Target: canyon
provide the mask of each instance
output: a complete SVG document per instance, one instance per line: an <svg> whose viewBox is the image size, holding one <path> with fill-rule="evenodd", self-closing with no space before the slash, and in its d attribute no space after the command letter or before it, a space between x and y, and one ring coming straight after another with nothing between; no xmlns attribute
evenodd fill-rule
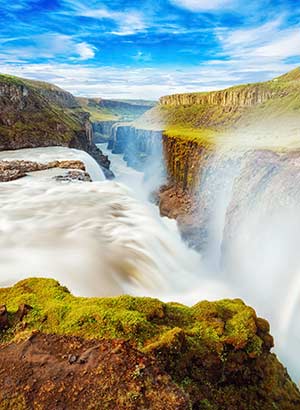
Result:
<svg viewBox="0 0 300 410"><path fill-rule="evenodd" d="M300 393L279 359L286 364L295 380L299 374L299 363L295 360L299 333L298 320L300 291L297 245L298 239L300 149L298 139L300 69L268 82L236 87L223 91L163 97L157 105L145 103L143 116L122 117L123 104L79 99L53 86L2 75L1 149L0 156L1 198L2 231L0 236L1 274L0 303L0 375L1 384L0 405L4 410L57 407L90 408L209 410L231 409L236 410L297 410L300 405ZM121 111L119 119L106 118L112 108Z"/></svg>

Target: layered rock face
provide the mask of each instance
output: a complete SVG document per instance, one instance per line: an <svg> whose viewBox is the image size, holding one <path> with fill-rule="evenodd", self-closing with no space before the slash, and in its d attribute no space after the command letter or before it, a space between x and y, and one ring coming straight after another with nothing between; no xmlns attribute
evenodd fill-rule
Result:
<svg viewBox="0 0 300 410"><path fill-rule="evenodd" d="M48 146L66 146L84 150L94 157L103 168L109 168L109 162L96 147L93 142L93 132L88 113L83 112L76 100L71 94L57 87L50 84L28 80L10 76L0 75L0 106L1 110L0 119L0 150L5 150L25 148L32 148Z"/></svg>
<svg viewBox="0 0 300 410"><path fill-rule="evenodd" d="M145 166L147 162L152 160L154 163L162 162L162 132L154 130L140 129L133 126L129 123L121 124L118 123L113 126L111 136L109 141L108 148L112 150L113 153L118 154L124 154L124 158L128 165L138 170L145 170Z"/></svg>
<svg viewBox="0 0 300 410"><path fill-rule="evenodd" d="M41 163L29 161L19 160L13 161L0 161L0 182L6 182L18 179L23 177L27 175L27 173L32 172L40 171L55 168L70 169L78 171L77 173L69 173L69 177L74 176L80 177L83 176L91 180L89 175L85 172L86 170L84 163L78 160L53 161L48 163Z"/></svg>
<svg viewBox="0 0 300 410"><path fill-rule="evenodd" d="M191 409L274 410L298 410L300 403L300 394L283 367L272 352L273 341L267 321L258 317L253 309L247 306L239 299L214 302L201 302L190 308L174 303L163 303L155 299L124 296L100 299L75 298L55 281L47 279L27 279L10 288L0 289L0 296L5 324L0 335L1 384L0 401L1 408L27 410L33 404L44 410L58 405L75 408L102 408L139 409L144 408L163 409ZM27 306L26 312L20 317L18 307L20 303Z"/></svg>
<svg viewBox="0 0 300 410"><path fill-rule="evenodd" d="M157 116L164 125L163 148L168 174L168 182L160 191L160 207L162 214L177 218L185 237L189 238L191 243L199 249L207 234L207 224L210 218L210 209L220 191L220 181L224 181L222 170L238 166L240 157L244 152L262 147L275 152L284 149L294 150L300 135L299 98L300 68L268 82L235 87L216 92L175 95L161 98L159 107L154 109ZM194 239L198 232L202 240ZM209 175L210 184L206 181ZM206 193L203 189L204 184Z"/></svg>
<svg viewBox="0 0 300 410"><path fill-rule="evenodd" d="M117 121L97 121L93 122L93 129L94 133L93 142L96 143L100 143L107 142L109 139L111 135L113 126L117 123L119 122Z"/></svg>
<svg viewBox="0 0 300 410"><path fill-rule="evenodd" d="M226 107L238 106L239 107L248 107L265 102L277 94L275 90L267 89L264 85L258 84L253 86L243 86L235 87L222 91L203 93L177 94L163 97L159 100L161 105L172 106L197 105L214 105Z"/></svg>

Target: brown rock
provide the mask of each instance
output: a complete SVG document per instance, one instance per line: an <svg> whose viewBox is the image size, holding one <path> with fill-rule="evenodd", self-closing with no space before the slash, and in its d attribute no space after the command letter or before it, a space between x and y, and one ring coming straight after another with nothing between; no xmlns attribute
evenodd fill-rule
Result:
<svg viewBox="0 0 300 410"><path fill-rule="evenodd" d="M0 347L0 383L1 387L0 398L0 409L34 410L32 409L48 410L68 409L77 410L89 409L134 410L148 409L155 410L189 410L190 406L188 398L166 373L159 368L153 358L138 351L125 341L115 340L85 340L77 337L49 335L37 333L29 340Z"/></svg>
<svg viewBox="0 0 300 410"><path fill-rule="evenodd" d="M8 314L7 309L5 305L1 305L0 308L0 331L7 329L9 327Z"/></svg>

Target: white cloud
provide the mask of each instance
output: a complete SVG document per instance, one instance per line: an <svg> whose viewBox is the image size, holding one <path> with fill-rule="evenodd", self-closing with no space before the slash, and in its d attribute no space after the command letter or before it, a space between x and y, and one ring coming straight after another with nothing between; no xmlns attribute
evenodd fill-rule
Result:
<svg viewBox="0 0 300 410"><path fill-rule="evenodd" d="M218 53L218 64L226 65L227 64L232 65L234 70L238 65L240 72L244 71L253 71L253 66L258 72L269 71L270 67L279 66L288 66L284 61L289 58L296 58L300 59L300 29L296 28L282 27L283 20L280 18L257 27L241 30L234 30L226 28L217 28L216 34L221 46L221 52ZM227 62L221 59L226 57ZM213 65L217 65L216 62L212 62Z"/></svg>
<svg viewBox="0 0 300 410"><path fill-rule="evenodd" d="M95 55L95 47L92 46L85 42L81 42L81 43L76 44L76 51L79 56L80 56L79 59L82 60L87 60L93 58Z"/></svg>
<svg viewBox="0 0 300 410"><path fill-rule="evenodd" d="M235 2L232 0L171 0L171 3L176 6L187 9L193 12L206 11L216 10L218 9L222 9L225 7L230 6Z"/></svg>
<svg viewBox="0 0 300 410"><path fill-rule="evenodd" d="M46 33L48 34L38 35L30 37L5 39L4 41L6 46L5 50L2 51L2 54L5 58L5 60L10 61L15 60L17 55L22 61L38 57L50 59L62 57L71 59L86 60L90 59L94 57L96 48L85 42L79 42L71 36L54 33ZM18 39L18 43L14 41ZM23 40L22 44L20 40Z"/></svg>
<svg viewBox="0 0 300 410"><path fill-rule="evenodd" d="M293 30L286 30L281 33L280 37L274 39L263 46L259 47L255 50L255 55L265 57L281 58L279 59L286 58L296 56L300 56L300 29L295 29Z"/></svg>
<svg viewBox="0 0 300 410"><path fill-rule="evenodd" d="M148 27L145 20L145 16L141 12L135 11L116 11L110 10L104 7L99 8L95 7L88 7L82 4L75 2L70 2L69 4L73 9L75 15L101 20L106 19L113 21L117 28L116 30L112 30L111 34L122 36L131 35L143 31Z"/></svg>

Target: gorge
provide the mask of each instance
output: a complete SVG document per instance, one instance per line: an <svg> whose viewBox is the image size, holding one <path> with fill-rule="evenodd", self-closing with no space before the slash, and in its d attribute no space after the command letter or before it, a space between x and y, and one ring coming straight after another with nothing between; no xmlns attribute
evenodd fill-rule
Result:
<svg viewBox="0 0 300 410"><path fill-rule="evenodd" d="M275 339L275 350L296 382L299 378L300 364L296 359L300 329L297 323L300 291L297 253L299 209L298 93L300 69L276 81L239 87L231 91L165 97L154 107L132 122L109 124L106 144L93 141L92 126L82 108L67 93L38 91L24 80L9 79L13 84L3 86L2 95L11 115L3 115L0 133L2 163L22 161L48 165L56 161L55 167L38 168L13 181L1 183L0 301L10 316L1 322L0 377L4 378L12 362L18 374L45 354L51 381L45 388L38 382L30 386L41 409L51 408L52 389L62 389L65 403L75 409L68 393L72 384L77 397L92 408L98 408L94 401L102 400L106 407L123 409L162 408L161 395L153 393L156 387L164 396L164 408L217 410L231 408L235 410L297 410L300 405L299 391L271 350L274 344L266 318L270 321ZM32 381L24 378L17 391L9 385L0 397L2 409L28 409L30 396L22 389ZM115 378L120 396L111 398L105 389L92 393L92 375L104 386ZM32 106L47 122L45 135L25 115ZM68 178L73 160L77 163L76 169L89 175L92 182ZM87 398L83 394L79 380L88 368ZM67 386L61 382L72 366L75 376ZM20 320L17 313L22 303L31 307ZM104 372L105 352L109 355L110 379ZM118 375L120 360L126 368L123 381ZM60 368L60 380L51 371L51 363ZM39 112L45 105L52 117ZM34 367L34 378L41 378L38 367ZM23 364L17 361L23 351L26 358ZM104 178L113 174L117 177L112 181ZM124 380L131 386L121 390ZM50 348L52 340L59 349ZM255 308L257 313L238 298ZM66 168L58 167L64 161Z"/></svg>

